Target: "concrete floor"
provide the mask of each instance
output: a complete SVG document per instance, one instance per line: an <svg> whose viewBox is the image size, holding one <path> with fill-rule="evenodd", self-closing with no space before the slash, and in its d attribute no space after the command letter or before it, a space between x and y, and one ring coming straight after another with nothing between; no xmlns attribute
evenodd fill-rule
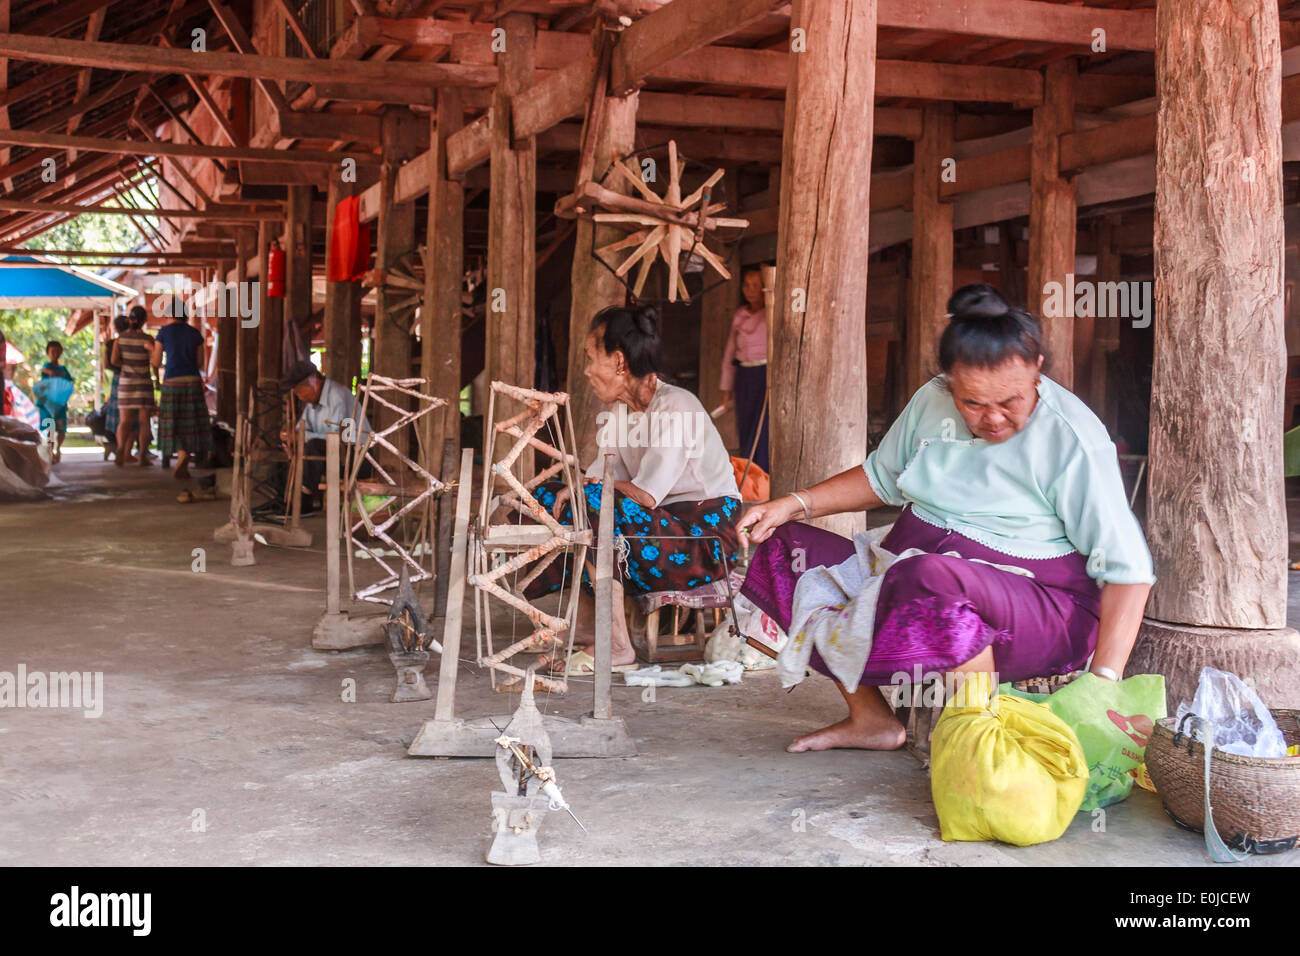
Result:
<svg viewBox="0 0 1300 956"><path fill-rule="evenodd" d="M322 519L308 519L319 545L311 551L258 548L256 568L231 568L228 547L213 544L210 531L226 519L228 502L177 505L178 484L155 468L119 470L86 453L68 454L56 471L63 484L48 501L0 504L0 671L103 671L104 715L92 720L71 709L0 710L0 864L120 865L143 864L481 864L491 838L489 791L500 785L491 761L408 758L404 751L433 704L390 704L393 670L379 648L321 654L309 648L311 630L323 608ZM812 679L788 695L770 672L748 676L740 687L659 689L655 703L616 683L615 705L638 742L635 759L556 761L560 784L590 834L585 837L565 814L550 814L541 831L543 859L550 864L789 864L1202 865L1208 861L1200 836L1176 829L1154 796L1141 790L1096 821L1084 813L1059 841L1025 850L989 844L946 844L940 840L926 772L906 752L785 754L790 737L839 718L842 705L830 682ZM462 671L460 712L472 716L505 710L484 679ZM545 709L573 716L591 705L584 685L568 701L544 703ZM206 572L192 572L193 548L206 548ZM1300 855L1252 859L1247 865L1285 865ZM356 679L357 703L341 701L344 679Z"/></svg>

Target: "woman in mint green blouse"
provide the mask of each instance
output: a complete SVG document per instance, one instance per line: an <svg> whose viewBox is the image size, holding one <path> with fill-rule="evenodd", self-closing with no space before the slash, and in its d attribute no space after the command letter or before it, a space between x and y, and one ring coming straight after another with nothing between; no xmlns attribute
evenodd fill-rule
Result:
<svg viewBox="0 0 1300 956"><path fill-rule="evenodd" d="M861 673L835 673L814 649L809 666L835 679L851 711L845 720L793 741L790 751L849 747L890 750L903 744L905 732L875 687L912 681L916 673L995 672L1002 681L1070 672L1088 666L1101 677L1119 680L1132 648L1153 577L1150 553L1124 493L1116 451L1099 419L1077 397L1042 374L1044 359L1039 322L1023 310L1011 307L990 286L966 286L953 295L937 358L942 373L921 387L863 465L748 511L740 526L759 545L742 593L788 630L799 576L807 568L838 565L856 555L853 541L793 520L893 505L905 509L879 547L900 557L884 574L875 603L869 654Z"/></svg>

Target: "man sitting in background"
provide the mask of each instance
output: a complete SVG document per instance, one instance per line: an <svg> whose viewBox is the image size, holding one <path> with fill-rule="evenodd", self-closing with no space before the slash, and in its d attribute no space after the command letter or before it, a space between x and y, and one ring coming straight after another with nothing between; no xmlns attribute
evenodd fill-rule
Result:
<svg viewBox="0 0 1300 956"><path fill-rule="evenodd" d="M296 364L280 381L281 388L292 391L301 403L305 435L302 489L304 497L302 510L304 514L317 510L315 499L325 473L326 435L332 432L340 433L343 442L354 444L362 450L370 439L371 427L362 414L359 402L345 386L323 376L313 363L304 361ZM287 429L280 435L288 450L292 436ZM369 472L364 462L358 474L364 478Z"/></svg>

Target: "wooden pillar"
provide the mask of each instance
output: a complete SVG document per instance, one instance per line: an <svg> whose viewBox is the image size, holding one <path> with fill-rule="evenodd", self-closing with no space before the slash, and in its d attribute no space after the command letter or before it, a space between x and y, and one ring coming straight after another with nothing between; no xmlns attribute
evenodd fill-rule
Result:
<svg viewBox="0 0 1300 956"><path fill-rule="evenodd" d="M613 241L625 232L606 225L597 225L585 218L578 218L571 272L571 302L567 383L580 461L584 467L592 462L596 454L596 415L606 408L594 395L584 375L586 360L585 348L592 317L603 308L625 305L627 296L626 286L592 256L593 238L597 246ZM603 121L596 140L592 178L600 182L614 159L620 159L634 150L635 128L638 94L634 93L626 97L607 97L604 102ZM624 194L629 188L617 181L609 187Z"/></svg>
<svg viewBox="0 0 1300 956"><path fill-rule="evenodd" d="M436 114L430 125L429 149L434 159L429 187L425 264L425 290L421 318L421 374L426 380L425 393L443 399L449 404L426 417L425 468L440 475L444 443L449 438L456 444L452 462L459 459L460 437L459 399L461 375L461 348L464 200L462 183L447 177L446 140L463 126L464 112L461 91L447 87L438 90Z"/></svg>
<svg viewBox="0 0 1300 956"><path fill-rule="evenodd" d="M237 308L229 308L231 297L222 289L217 311L217 419L233 426L236 420L237 403L236 374L239 317ZM229 261L223 261L218 265L217 278L223 284L235 282L235 304L238 305L238 277L232 274L235 265Z"/></svg>
<svg viewBox="0 0 1300 956"><path fill-rule="evenodd" d="M701 317L698 378L700 399L706 410L711 411L719 405L722 399L720 383L722 358L734 315L740 304L742 279L744 268L738 255L731 279L721 283L704 294L701 300ZM740 449L736 417L734 409L714 421L728 449L737 449L742 456L747 455L749 449ZM726 216L741 208L739 169L734 166L727 166L723 182L732 205Z"/></svg>
<svg viewBox="0 0 1300 956"><path fill-rule="evenodd" d="M922 111L922 134L915 144L912 209L913 218L911 268L905 343L906 365L906 386L909 397L938 371L937 355L938 341L946 325L946 309L953 287L953 204L940 198L940 188L945 159L953 158L954 116L953 104L935 104Z"/></svg>
<svg viewBox="0 0 1300 956"><path fill-rule="evenodd" d="M326 279L323 324L323 336L325 343L322 370L327 377L351 389L353 385L353 355L360 353L360 310L362 291L360 282L330 281ZM336 207L340 201L353 195L358 184L343 182L336 172L331 174L326 198L326 232L327 256L333 230Z"/></svg>
<svg viewBox="0 0 1300 956"><path fill-rule="evenodd" d="M247 416L249 412L248 401L250 389L257 377L259 349L259 331L265 303L265 270L259 272L257 289L247 292L247 300L253 307L253 315L236 323L236 356L235 385L237 415ZM236 281L240 287L241 302L246 294L243 290L248 282L248 261L259 250L257 230L241 228L236 231Z"/></svg>
<svg viewBox="0 0 1300 956"><path fill-rule="evenodd" d="M1254 680L1266 703L1274 707L1300 704L1300 635L1285 627L1288 546L1282 458L1282 401L1285 370L1281 124L1281 60L1278 7L1272 0L1182 0L1157 6L1156 69L1159 106L1156 152L1154 363L1151 407L1148 530L1157 581L1130 671L1165 673L1170 701L1190 696L1202 666L1211 665Z"/></svg>
<svg viewBox="0 0 1300 956"><path fill-rule="evenodd" d="M284 316L302 329L309 323L312 315L312 271L311 212L313 187L309 185L289 185L287 189L288 197L284 235L280 243L286 254L286 294L284 300Z"/></svg>
<svg viewBox="0 0 1300 956"><path fill-rule="evenodd" d="M505 30L505 50L497 55L499 78L492 100L493 122L490 157L489 242L487 273L487 321L486 366L488 378L531 389L535 378L534 311L536 154L534 138L512 143L511 97L533 83L536 23L531 14L511 13L499 19L497 25ZM575 428L584 424L575 416ZM503 451L510 446L496 443Z"/></svg>
<svg viewBox="0 0 1300 956"><path fill-rule="evenodd" d="M276 384L282 376L282 346L284 299L271 297L267 294L269 285L265 278L269 275L267 260L271 239L283 235L283 224L264 221L259 224L258 248L261 259L259 269L264 281L260 284L261 300L261 314L258 339L258 384L263 387ZM254 410L259 426L278 431L282 415L281 402L264 400Z"/></svg>
<svg viewBox="0 0 1300 956"><path fill-rule="evenodd" d="M383 118L382 130L384 158L380 176L380 204L378 218L378 235L375 266L382 274L398 268L410 272L415 248L415 206L414 201L396 202L397 175L402 163L416 153L419 145L410 138L417 125L409 108L401 107L388 109ZM397 313L392 300L410 294L408 290L382 284L376 287L373 352L370 365L372 373L395 378L409 377L411 373L412 331L407 324L412 313ZM380 429L392 423L397 414L383 407L375 407L373 424ZM405 453L409 450L409 437L403 430L391 437L392 443ZM392 403L402 407L407 404L402 396L393 396Z"/></svg>
<svg viewBox="0 0 1300 956"><path fill-rule="evenodd" d="M1047 374L1066 388L1073 388L1074 334L1072 305L1067 304L1062 315L1043 315L1043 305L1049 294L1049 283L1058 283L1065 290L1068 276L1073 274L1076 242L1077 188L1073 180L1062 177L1060 167L1060 136L1073 130L1074 91L1077 79L1077 67L1073 59L1051 64L1044 70L1044 101L1033 113L1030 183L1029 248L1026 297L1027 307L1042 319L1048 360Z"/></svg>
<svg viewBox="0 0 1300 956"><path fill-rule="evenodd" d="M1093 410L1103 422L1113 437L1117 430L1115 394L1108 377L1109 355L1119 347L1119 329L1120 317L1107 314L1094 319L1091 351L1089 400ZM1122 281L1121 253L1118 247L1120 218L1112 213L1097 220L1096 233L1097 266L1095 278L1098 283Z"/></svg>
<svg viewBox="0 0 1300 956"><path fill-rule="evenodd" d="M805 487L862 462L866 455L868 417L865 348L867 232L873 126L877 6L875 0L794 0L790 27L804 29L806 51L791 54L786 98L775 302L770 322L772 349L769 359L771 442L774 495ZM849 535L865 527L861 514L819 520L821 526Z"/></svg>

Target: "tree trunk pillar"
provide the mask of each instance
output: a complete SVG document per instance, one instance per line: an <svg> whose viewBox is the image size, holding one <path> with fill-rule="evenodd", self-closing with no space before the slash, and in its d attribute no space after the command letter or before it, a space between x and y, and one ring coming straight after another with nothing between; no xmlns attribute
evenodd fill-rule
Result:
<svg viewBox="0 0 1300 956"><path fill-rule="evenodd" d="M536 153L534 138L515 142L512 132L511 99L533 83L536 27L533 15L511 12L497 22L505 32L505 49L497 55L499 79L492 98L493 122L490 149L489 244L487 271L487 312L486 368L489 382L495 380L526 388L535 386L535 357L534 326ZM510 444L496 443L503 453Z"/></svg>
<svg viewBox="0 0 1300 956"><path fill-rule="evenodd" d="M460 426L461 337L463 262L463 185L447 177L446 140L463 126L464 110L460 91L451 87L438 90L436 114L431 124L430 149L434 161L429 193L424 302L421 317L421 374L426 380L425 393L445 400L448 404L426 416L425 467L437 475L441 470L444 441L449 438L455 442L454 462L459 460ZM445 482L452 479L447 475L440 475Z"/></svg>
<svg viewBox="0 0 1300 956"><path fill-rule="evenodd" d="M772 350L769 357L770 437L774 495L806 487L862 462L866 454L868 416L865 330L869 200L875 81L877 6L875 0L794 0L790 28L802 28L802 52L791 52L786 100L774 313L770 318ZM843 535L864 529L864 516L849 514L821 520L817 523Z"/></svg>
<svg viewBox="0 0 1300 956"><path fill-rule="evenodd" d="M906 334L906 384L909 397L936 373L938 341L946 325L946 307L952 292L954 247L952 202L941 199L940 188L945 169L944 161L953 159L954 111L951 104L938 104L922 110L922 137L916 142L913 178L913 234Z"/></svg>
<svg viewBox="0 0 1300 956"><path fill-rule="evenodd" d="M1066 290L1067 276L1074 273L1077 220L1077 190L1075 182L1062 176L1060 168L1060 136L1072 131L1077 67L1072 59L1048 65L1044 72L1044 102L1033 111L1030 182L1029 249L1026 298L1029 308L1042 319L1048 362L1048 374L1062 386L1073 389L1074 380L1074 330L1073 307L1069 304L1057 315L1043 314L1050 283L1059 283L1062 290Z"/></svg>
<svg viewBox="0 0 1300 956"><path fill-rule="evenodd" d="M415 205L414 201L398 203L396 192L398 172L403 162L413 156L418 147L411 138L415 117L408 108L390 108L384 115L382 129L384 159L381 169L377 243L375 267L384 276L393 270L413 271L410 259L403 265L404 258L413 256L415 248ZM407 325L413 313L402 313L394 306L394 300L409 295L409 289L381 282L376 289L371 372L396 379L411 377L412 329ZM379 431L397 420L397 412L371 402L372 425ZM403 428L388 439L404 454L409 453L409 436ZM389 400L398 407L409 406L404 396L390 393Z"/></svg>
<svg viewBox="0 0 1300 956"><path fill-rule="evenodd" d="M1278 7L1270 0L1182 0L1157 8L1156 70L1159 105L1156 155L1154 368L1151 405L1148 532L1158 580L1129 670L1165 673L1171 703L1192 695L1201 667L1210 664L1253 680L1270 707L1300 704L1300 635L1285 627L1288 539L1282 468L1282 402L1284 375L1283 276L1284 239L1281 138L1281 60Z"/></svg>
<svg viewBox="0 0 1300 956"><path fill-rule="evenodd" d="M622 230L580 217L577 221L571 277L571 301L567 383L580 461L585 468L596 456L596 416L607 407L597 399L584 375L586 360L585 348L592 317L603 308L626 305L627 291L622 282L592 256L594 231L594 246L606 244L627 234ZM600 182L611 164L634 150L638 93L624 97L607 97L604 106L603 122L596 138L592 178ZM612 178L606 185L616 192L625 193L629 191L618 178Z"/></svg>

